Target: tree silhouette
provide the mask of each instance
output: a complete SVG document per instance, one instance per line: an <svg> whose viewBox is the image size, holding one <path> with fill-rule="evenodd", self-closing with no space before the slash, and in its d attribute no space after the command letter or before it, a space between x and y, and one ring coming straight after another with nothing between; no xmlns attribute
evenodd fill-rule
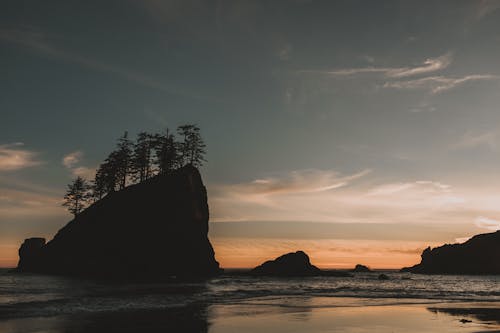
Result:
<svg viewBox="0 0 500 333"><path fill-rule="evenodd" d="M131 162L132 150L132 142L128 138L128 132L125 132L123 136L118 140L117 146L117 150L109 156L113 155L113 162L115 167L117 180L118 180L118 186L120 190L125 188L127 184L127 178L129 174Z"/></svg>
<svg viewBox="0 0 500 333"><path fill-rule="evenodd" d="M134 180L141 182L151 177L152 173L152 150L155 145L155 137L147 132L140 132L134 145L133 146L133 152L131 162L131 171L133 175Z"/></svg>
<svg viewBox="0 0 500 333"><path fill-rule="evenodd" d="M64 197L64 201L62 205L66 207L75 217L85 208L90 198L90 186L86 180L79 176L69 185L67 191Z"/></svg>
<svg viewBox="0 0 500 333"><path fill-rule="evenodd" d="M105 195L125 188L129 180L140 183L156 174L167 174L185 165L190 164L196 167L202 166L205 161L206 146L200 134L200 128L193 124L188 124L177 127L177 133L183 141L177 141L176 136L167 130L165 134L152 134L145 132L140 132L135 143L131 142L126 131L118 140L116 147L100 165L96 171L95 179L89 189L95 203ZM76 215L82 210L83 205L75 208Z"/></svg>
<svg viewBox="0 0 500 333"><path fill-rule="evenodd" d="M188 124L177 127L178 134L184 139L180 144L181 161L183 165L190 164L196 167L202 166L206 159L203 157L206 153L206 146L202 138L201 139L200 128L196 125L192 124Z"/></svg>
<svg viewBox="0 0 500 333"><path fill-rule="evenodd" d="M178 145L173 134L170 134L168 128L165 135L156 135L156 142L155 146L156 160L160 174L165 174L170 172L177 168L180 161L179 158Z"/></svg>

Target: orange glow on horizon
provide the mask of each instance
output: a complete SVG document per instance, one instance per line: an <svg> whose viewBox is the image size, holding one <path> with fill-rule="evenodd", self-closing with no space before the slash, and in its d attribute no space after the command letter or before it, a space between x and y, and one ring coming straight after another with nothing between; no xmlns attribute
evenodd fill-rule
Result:
<svg viewBox="0 0 500 333"><path fill-rule="evenodd" d="M211 241L216 253L216 257L222 268L252 268L268 260L274 259L282 254L302 250L309 255L311 263L321 268L328 269L351 269L357 264L366 265L374 269L398 269L419 263L422 250L429 246L439 246L441 243L435 243L411 241L346 240L300 240L278 239L247 239L225 238L212 238Z"/></svg>

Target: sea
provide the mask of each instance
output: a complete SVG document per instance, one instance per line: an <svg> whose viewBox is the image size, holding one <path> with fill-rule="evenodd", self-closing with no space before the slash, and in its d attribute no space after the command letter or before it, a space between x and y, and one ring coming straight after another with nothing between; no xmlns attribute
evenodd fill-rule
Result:
<svg viewBox="0 0 500 333"><path fill-rule="evenodd" d="M481 332L500 324L500 276L488 276L421 275L391 271L364 273L353 273L352 277L321 276L315 277L289 278L254 277L232 272L203 281L152 283L119 283L34 274L19 274L7 269L0 269L0 333L21 332L133 332L137 331L180 332L243 332L268 332L293 331L293 327L265 326L264 322L297 322L314 325L303 330L324 332L314 328L318 325L311 322L311 314L325 309L337 315L343 313L339 309L357 309L360 322L367 309L390 309L394 314L403 308L414 309L425 307L431 321L437 313L465 329L482 324L486 325ZM354 321L353 327L336 331L362 332ZM380 280L379 273L385 273L390 279ZM475 315L471 309L484 309ZM332 329L339 327L337 322L328 327ZM237 326L249 319L243 328ZM485 320L485 308L490 317Z"/></svg>

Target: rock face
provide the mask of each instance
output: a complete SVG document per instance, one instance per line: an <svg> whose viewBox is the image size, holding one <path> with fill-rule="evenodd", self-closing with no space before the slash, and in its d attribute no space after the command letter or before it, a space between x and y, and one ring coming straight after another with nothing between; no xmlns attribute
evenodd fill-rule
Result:
<svg viewBox="0 0 500 333"><path fill-rule="evenodd" d="M18 251L20 259L18 265L18 270L29 271L35 271L39 269L39 265L41 261L40 257L41 251L46 242L44 238L30 238L25 240L21 246Z"/></svg>
<svg viewBox="0 0 500 333"><path fill-rule="evenodd" d="M319 275L323 272L318 268L310 263L308 255L302 251L298 251L283 255L273 260L267 261L260 265L254 268L250 273L254 275L273 276L306 276Z"/></svg>
<svg viewBox="0 0 500 333"><path fill-rule="evenodd" d="M209 215L206 190L198 170L191 166L186 166L166 176L158 176L108 195L82 212L59 231L46 245L43 239L27 239L19 250L20 260L17 270L54 274L97 277L109 277L125 279L153 279L173 276L198 277L217 274L220 269L207 235Z"/></svg>
<svg viewBox="0 0 500 333"><path fill-rule="evenodd" d="M371 269L370 268L366 266L361 264L357 264L353 270L351 271L354 272L371 272Z"/></svg>
<svg viewBox="0 0 500 333"><path fill-rule="evenodd" d="M469 274L476 275L495 274L500 274L500 231L492 233L476 235L463 244L448 244L432 249L430 247L424 250L421 256L421 263L414 266L401 269L403 271L426 274Z"/></svg>

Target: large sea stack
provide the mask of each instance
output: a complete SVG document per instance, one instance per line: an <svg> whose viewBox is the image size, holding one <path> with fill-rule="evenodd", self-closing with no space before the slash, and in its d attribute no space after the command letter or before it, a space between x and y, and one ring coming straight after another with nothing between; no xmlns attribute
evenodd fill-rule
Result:
<svg viewBox="0 0 500 333"><path fill-rule="evenodd" d="M428 248L422 252L421 259L421 263L414 266L402 269L405 271L426 274L462 274L481 275L492 274L496 275L500 274L500 231L492 233L476 235L463 244L448 244L433 249Z"/></svg>
<svg viewBox="0 0 500 333"><path fill-rule="evenodd" d="M45 244L45 240L38 238L27 239L20 249L18 271L91 277L108 277L124 279L159 279L173 276L182 277L202 277L217 274L220 269L207 235L209 215L206 190L198 170L191 166L186 166L168 175L160 175L117 192L111 193L82 212L59 231L52 240Z"/></svg>

